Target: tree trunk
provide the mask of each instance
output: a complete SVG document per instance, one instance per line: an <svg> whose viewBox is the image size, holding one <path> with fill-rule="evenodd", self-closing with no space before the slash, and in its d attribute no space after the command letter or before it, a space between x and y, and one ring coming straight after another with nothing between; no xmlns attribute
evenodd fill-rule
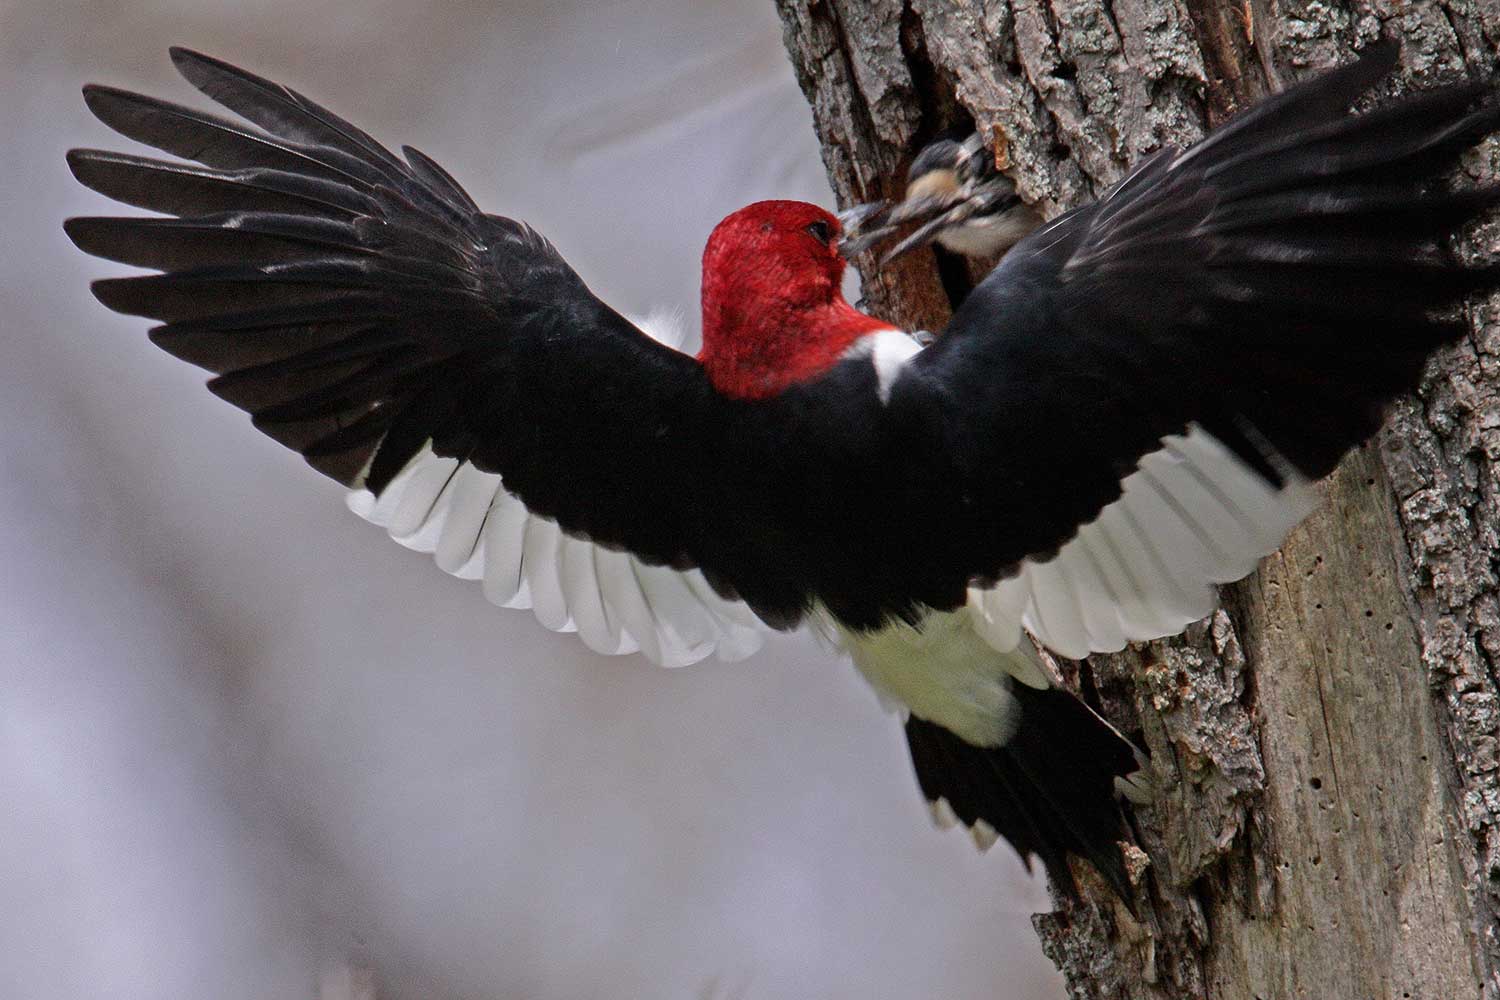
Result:
<svg viewBox="0 0 1500 1000"><path fill-rule="evenodd" d="M1381 436L1349 457L1323 487L1326 502L1251 579L1223 590L1223 610L1183 636L1064 666L1066 675L1120 727L1144 740L1166 790L1157 805L1135 811L1145 906L1139 924L1079 865L1084 900L1033 920L1044 945L1078 998L1411 998L1500 1000L1500 684L1500 612L1495 575L1500 546L1500 311L1492 304L1473 310L1471 338L1436 360L1417 398L1399 403ZM787 47L813 111L829 175L842 206L897 194L912 155L943 130L979 128L1023 196L1050 217L1098 194L1144 154L1167 143L1188 144L1236 109L1350 53L1382 33L1405 40L1399 89L1492 70L1500 26L1500 0L1371 3L1343 0L778 0ZM877 273L863 260L867 308L909 328L942 329L954 291L983 270L924 251ZM1473 178L1494 182L1500 157L1492 140L1465 164ZM1495 225L1467 241L1495 246Z"/></svg>

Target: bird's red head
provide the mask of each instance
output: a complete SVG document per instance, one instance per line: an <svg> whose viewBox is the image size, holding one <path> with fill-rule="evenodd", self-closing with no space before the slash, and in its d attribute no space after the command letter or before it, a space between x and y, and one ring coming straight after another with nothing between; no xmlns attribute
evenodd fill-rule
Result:
<svg viewBox="0 0 1500 1000"><path fill-rule="evenodd" d="M766 398L827 369L862 335L891 326L856 310L842 296L841 283L846 263L836 249L841 226L834 215L812 204L790 201L762 201L743 208L721 221L711 234L704 252L702 281L703 343L699 358L713 384L724 394L739 398Z"/></svg>

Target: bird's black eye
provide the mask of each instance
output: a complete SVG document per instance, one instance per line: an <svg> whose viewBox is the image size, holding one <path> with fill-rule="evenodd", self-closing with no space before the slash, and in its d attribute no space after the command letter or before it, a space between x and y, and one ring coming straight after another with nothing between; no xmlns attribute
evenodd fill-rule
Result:
<svg viewBox="0 0 1500 1000"><path fill-rule="evenodd" d="M812 223L806 227L806 231L819 241L826 246L829 245L832 235L832 229L826 221L819 220Z"/></svg>

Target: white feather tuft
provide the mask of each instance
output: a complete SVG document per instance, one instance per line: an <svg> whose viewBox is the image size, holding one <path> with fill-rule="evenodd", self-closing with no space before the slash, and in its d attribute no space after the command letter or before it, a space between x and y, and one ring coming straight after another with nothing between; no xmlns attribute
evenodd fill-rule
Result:
<svg viewBox="0 0 1500 1000"><path fill-rule="evenodd" d="M680 309L670 308L656 308L640 317L628 317L643 333L660 343L683 352L688 336L688 328L685 317Z"/></svg>
<svg viewBox="0 0 1500 1000"><path fill-rule="evenodd" d="M981 853L988 851L999 839L998 833L992 825L983 819L979 819L969 828L971 837L975 845Z"/></svg>
<svg viewBox="0 0 1500 1000"><path fill-rule="evenodd" d="M910 358L921 351L921 345L910 334L894 329L883 329L860 337L841 355L845 360L868 358L875 370L878 396L882 403L888 403L895 384Z"/></svg>
<svg viewBox="0 0 1500 1000"><path fill-rule="evenodd" d="M960 822L959 818L946 798L940 796L937 800L928 802L929 809L934 823L939 829L944 830L956 827Z"/></svg>

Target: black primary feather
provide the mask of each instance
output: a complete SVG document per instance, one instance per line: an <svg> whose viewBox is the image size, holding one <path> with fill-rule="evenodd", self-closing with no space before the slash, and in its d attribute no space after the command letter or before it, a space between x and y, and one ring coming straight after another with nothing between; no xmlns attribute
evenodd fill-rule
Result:
<svg viewBox="0 0 1500 1000"><path fill-rule="evenodd" d="M405 174L404 166L392 153L366 133L293 90L222 61L182 47L171 47L169 54L174 66L191 84L208 97L270 133L302 144L340 151L399 184Z"/></svg>

